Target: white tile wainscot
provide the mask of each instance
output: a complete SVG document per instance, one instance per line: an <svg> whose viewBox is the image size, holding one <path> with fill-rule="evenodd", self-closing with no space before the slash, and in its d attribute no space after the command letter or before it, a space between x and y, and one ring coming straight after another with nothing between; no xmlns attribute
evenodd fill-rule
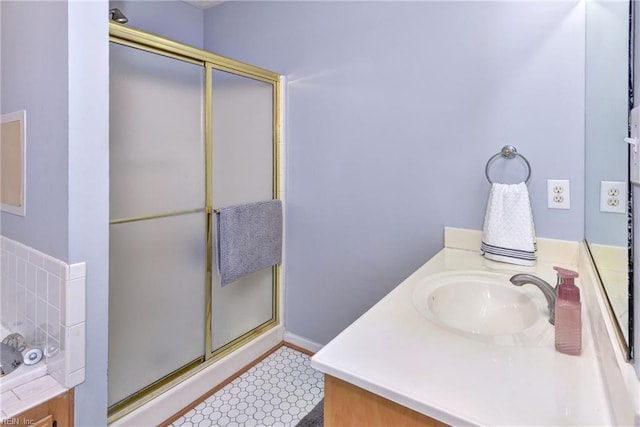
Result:
<svg viewBox="0 0 640 427"><path fill-rule="evenodd" d="M23 335L29 344L42 348L47 356L41 363L21 371L43 366L47 369L37 369L41 376L33 380L33 374L21 381L23 373L17 371L3 378L8 387L3 387L0 379L0 416L10 417L47 400L83 382L85 378L86 320L86 263L69 264L1 235L0 282L0 320L5 328ZM24 390L32 390L27 395Z"/></svg>

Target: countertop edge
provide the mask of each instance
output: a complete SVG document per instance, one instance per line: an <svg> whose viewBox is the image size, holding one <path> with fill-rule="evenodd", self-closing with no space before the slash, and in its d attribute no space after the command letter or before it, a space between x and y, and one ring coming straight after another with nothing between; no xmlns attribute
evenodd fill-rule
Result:
<svg viewBox="0 0 640 427"><path fill-rule="evenodd" d="M445 410L437 408L431 405L417 401L408 397L401 393L384 386L366 380L356 374L336 369L331 366L316 360L312 359L311 366L316 369L321 371L326 374L347 382L386 399L444 423L451 425L469 427L483 427L482 424L475 423L465 418L457 416Z"/></svg>

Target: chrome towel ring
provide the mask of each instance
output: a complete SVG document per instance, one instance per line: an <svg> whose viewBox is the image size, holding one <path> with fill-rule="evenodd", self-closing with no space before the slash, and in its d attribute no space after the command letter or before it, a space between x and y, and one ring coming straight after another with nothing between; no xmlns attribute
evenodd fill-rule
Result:
<svg viewBox="0 0 640 427"><path fill-rule="evenodd" d="M526 165L527 169L527 175L525 181L528 184L531 174L531 166L528 160L522 155L518 153L516 147L511 145L505 145L500 152L492 156L488 161L485 168L485 175L489 183L493 184L494 182L490 179L489 174L489 170L491 165L497 158L502 157L508 159L513 159L519 157L523 160Z"/></svg>

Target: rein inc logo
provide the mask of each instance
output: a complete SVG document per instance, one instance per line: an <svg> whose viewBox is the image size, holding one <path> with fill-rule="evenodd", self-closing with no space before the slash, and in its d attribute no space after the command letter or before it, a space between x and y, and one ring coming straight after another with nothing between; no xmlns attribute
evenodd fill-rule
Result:
<svg viewBox="0 0 640 427"><path fill-rule="evenodd" d="M12 418L0 418L0 424L5 425L13 425L20 426L31 425L36 424L37 420L26 418L10 417Z"/></svg>

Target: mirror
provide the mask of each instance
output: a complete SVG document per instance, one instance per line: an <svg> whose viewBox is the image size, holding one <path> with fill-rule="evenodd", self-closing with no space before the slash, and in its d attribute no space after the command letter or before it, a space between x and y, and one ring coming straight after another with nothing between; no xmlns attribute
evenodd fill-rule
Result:
<svg viewBox="0 0 640 427"><path fill-rule="evenodd" d="M611 306L614 317L618 320L619 336L630 359L632 354L629 318L629 303L633 287L629 285L628 262L628 227L627 204L628 170L627 163L628 149L624 139L627 135L629 104L628 78L629 74L629 22L630 6L628 1L593 0L586 2L586 75L585 180L585 238ZM615 188L620 185L624 190L618 194Z"/></svg>

